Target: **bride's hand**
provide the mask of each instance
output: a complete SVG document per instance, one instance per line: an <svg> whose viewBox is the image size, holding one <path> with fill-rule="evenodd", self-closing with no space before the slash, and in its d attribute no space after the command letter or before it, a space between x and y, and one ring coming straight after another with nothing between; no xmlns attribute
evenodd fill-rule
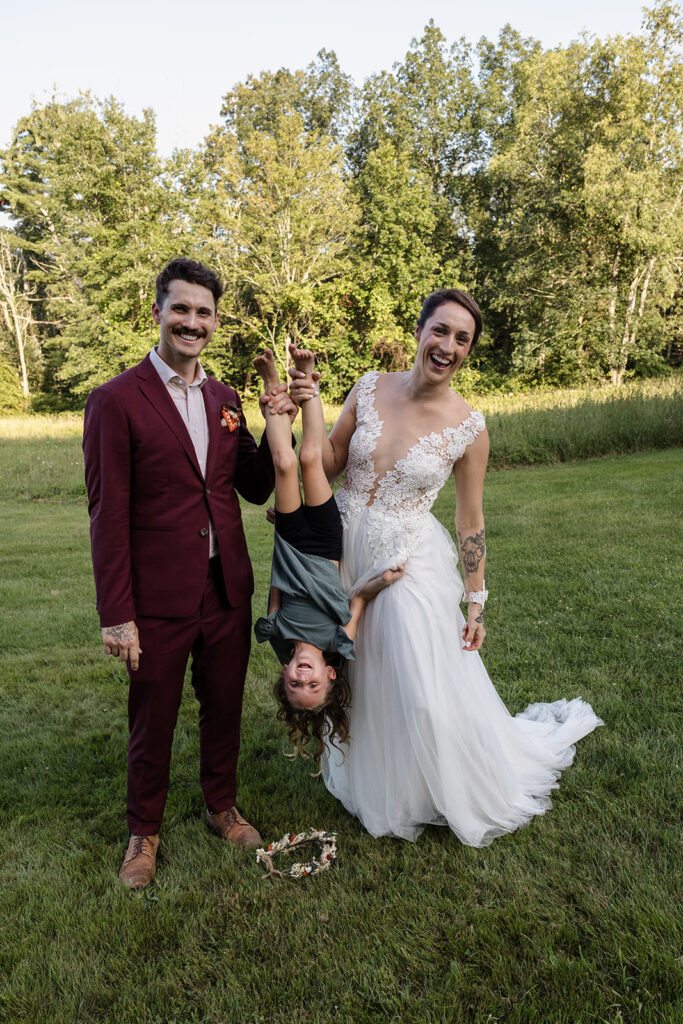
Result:
<svg viewBox="0 0 683 1024"><path fill-rule="evenodd" d="M296 406L300 407L302 403L318 395L319 391L318 383L321 375L319 371L314 371L308 375L294 368L289 370L289 374L292 379L289 388L289 393L292 400Z"/></svg>
<svg viewBox="0 0 683 1024"><path fill-rule="evenodd" d="M467 623L463 628L462 635L465 652L478 651L482 646L486 633L483 621L483 610L480 604L472 603L468 605L468 612Z"/></svg>
<svg viewBox="0 0 683 1024"><path fill-rule="evenodd" d="M396 569L388 569L383 572L382 575L368 581L359 592L359 596L366 602L372 600L379 592L401 579L405 572L405 565L398 565Z"/></svg>

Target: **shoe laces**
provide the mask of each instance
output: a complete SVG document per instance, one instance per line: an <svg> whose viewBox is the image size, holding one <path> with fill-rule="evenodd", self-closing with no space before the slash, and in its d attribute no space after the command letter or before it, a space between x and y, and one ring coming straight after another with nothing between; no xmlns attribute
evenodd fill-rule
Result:
<svg viewBox="0 0 683 1024"><path fill-rule="evenodd" d="M230 827L235 824L240 822L240 818L234 806L222 812L210 812L211 816L218 821L225 814L225 823Z"/></svg>
<svg viewBox="0 0 683 1024"><path fill-rule="evenodd" d="M153 844L148 836L136 835L132 837L134 840L134 844L130 855L131 859L140 855L153 856Z"/></svg>

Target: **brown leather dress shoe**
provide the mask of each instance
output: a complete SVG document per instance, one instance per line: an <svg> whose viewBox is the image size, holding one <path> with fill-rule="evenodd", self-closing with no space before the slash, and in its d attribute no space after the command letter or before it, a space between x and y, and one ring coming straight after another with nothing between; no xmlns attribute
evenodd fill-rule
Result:
<svg viewBox="0 0 683 1024"><path fill-rule="evenodd" d="M207 823L210 829L218 834L225 840L233 843L241 849L255 848L263 844L259 832L245 820L234 807L228 810L214 813L207 810Z"/></svg>
<svg viewBox="0 0 683 1024"><path fill-rule="evenodd" d="M141 836L132 834L125 857L119 872L119 879L124 886L130 889L141 889L151 882L155 875L156 869L156 855L159 844L159 835Z"/></svg>

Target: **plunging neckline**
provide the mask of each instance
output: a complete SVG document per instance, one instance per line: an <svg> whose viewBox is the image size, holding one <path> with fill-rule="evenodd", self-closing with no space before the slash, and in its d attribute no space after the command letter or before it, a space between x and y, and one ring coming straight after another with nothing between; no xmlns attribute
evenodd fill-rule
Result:
<svg viewBox="0 0 683 1024"><path fill-rule="evenodd" d="M384 420L380 418L375 404L376 392L376 384L380 375L378 371L371 371L372 387L369 399L368 407L373 423L374 442L372 451L368 453L372 467L373 482L372 487L367 496L366 507L371 508L375 503L375 499L391 474L395 474L406 465L412 454L416 449L432 439L448 438L449 431L452 435L458 434L472 420L482 415L473 410L454 427L446 426L440 431L432 431L418 437L401 458L396 460L380 477L376 469L375 454L378 440L382 435Z"/></svg>

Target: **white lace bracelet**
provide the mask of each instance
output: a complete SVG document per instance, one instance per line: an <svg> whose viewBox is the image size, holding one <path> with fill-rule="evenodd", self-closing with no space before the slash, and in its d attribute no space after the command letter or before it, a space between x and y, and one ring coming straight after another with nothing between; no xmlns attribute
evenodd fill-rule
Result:
<svg viewBox="0 0 683 1024"><path fill-rule="evenodd" d="M483 611L488 595L488 591L485 589L482 590L469 592L466 596L467 603L476 603L480 604Z"/></svg>

